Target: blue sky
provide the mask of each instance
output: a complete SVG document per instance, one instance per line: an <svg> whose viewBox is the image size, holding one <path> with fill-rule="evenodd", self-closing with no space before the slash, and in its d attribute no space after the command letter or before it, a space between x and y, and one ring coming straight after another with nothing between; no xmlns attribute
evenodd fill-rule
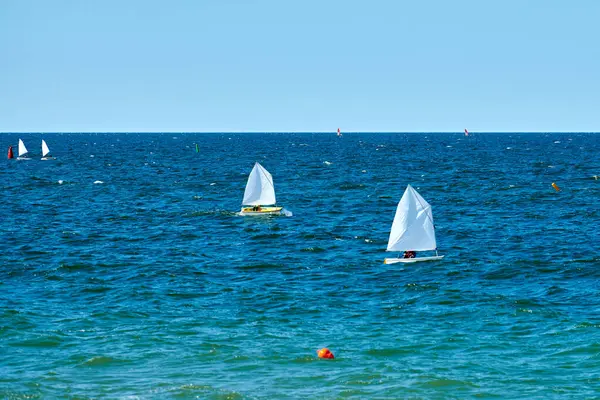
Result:
<svg viewBox="0 0 600 400"><path fill-rule="evenodd" d="M600 23L600 0L456 0L450 1L354 0L195 0L156 1L152 0L0 0L0 131L236 131L349 131L486 131L600 131Z"/></svg>

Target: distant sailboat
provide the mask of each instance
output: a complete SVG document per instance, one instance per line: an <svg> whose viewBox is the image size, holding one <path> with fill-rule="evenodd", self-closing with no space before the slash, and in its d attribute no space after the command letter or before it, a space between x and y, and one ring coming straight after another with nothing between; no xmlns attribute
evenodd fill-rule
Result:
<svg viewBox="0 0 600 400"><path fill-rule="evenodd" d="M53 160L57 158L50 156L48 156L50 152L50 151L45 141L45 140L42 139L42 156L41 160Z"/></svg>
<svg viewBox="0 0 600 400"><path fill-rule="evenodd" d="M22 140L20 139L19 138L18 149L18 155L17 160L29 160L32 158L25 157L28 152Z"/></svg>
<svg viewBox="0 0 600 400"><path fill-rule="evenodd" d="M342 137L342 134L339 127L337 130L337 135L338 137Z"/></svg>
<svg viewBox="0 0 600 400"><path fill-rule="evenodd" d="M249 176L244 195L240 215L280 215L282 212L282 207L277 207L273 181L271 174L257 162L254 166Z"/></svg>
<svg viewBox="0 0 600 400"><path fill-rule="evenodd" d="M441 260L444 256L437 255L437 247L431 207L410 184L408 185L398 205L388 241L387 251L404 252L404 258L385 258L384 264L391 264L400 262L407 263L422 261ZM430 251L435 249L436 255L427 257L416 257L416 251Z"/></svg>
<svg viewBox="0 0 600 400"><path fill-rule="evenodd" d="M464 129L465 136L469 136L469 131L468 133L467 129Z"/></svg>

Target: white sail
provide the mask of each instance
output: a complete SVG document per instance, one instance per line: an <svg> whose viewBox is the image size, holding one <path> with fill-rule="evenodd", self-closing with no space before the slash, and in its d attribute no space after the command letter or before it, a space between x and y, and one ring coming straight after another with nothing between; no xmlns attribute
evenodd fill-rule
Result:
<svg viewBox="0 0 600 400"><path fill-rule="evenodd" d="M50 153L50 151L45 141L45 140L42 139L42 156L45 157L46 157L46 155Z"/></svg>
<svg viewBox="0 0 600 400"><path fill-rule="evenodd" d="M20 157L28 153L28 151L25 146L22 140L20 139L19 138L18 149L19 152L18 155Z"/></svg>
<svg viewBox="0 0 600 400"><path fill-rule="evenodd" d="M268 171L257 162L251 172L249 176L244 195L242 205L269 205L276 204L276 199L272 176Z"/></svg>
<svg viewBox="0 0 600 400"><path fill-rule="evenodd" d="M408 185L398 205L397 209L391 230L387 248L388 251L406 251L410 250L417 251L435 250L437 248L431 207L419 194L412 186Z"/></svg>

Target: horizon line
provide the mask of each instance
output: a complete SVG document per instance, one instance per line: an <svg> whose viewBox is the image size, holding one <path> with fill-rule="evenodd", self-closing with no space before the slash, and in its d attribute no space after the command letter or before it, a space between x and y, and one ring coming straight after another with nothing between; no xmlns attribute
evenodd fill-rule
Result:
<svg viewBox="0 0 600 400"><path fill-rule="evenodd" d="M171 134L205 133L214 134L241 134L248 133L252 134L257 133L279 133L283 134L292 133L306 133L329 134L336 134L338 131L266 131L250 130L248 131L0 131L0 134L21 134L36 133L40 134L51 133L81 134L90 133L148 133ZM340 131L343 133L351 134L374 133L409 134L419 133L426 134L451 133L464 134L464 131L391 131ZM511 134L514 133L600 133L600 131L469 131L469 135L474 134L503 133Z"/></svg>

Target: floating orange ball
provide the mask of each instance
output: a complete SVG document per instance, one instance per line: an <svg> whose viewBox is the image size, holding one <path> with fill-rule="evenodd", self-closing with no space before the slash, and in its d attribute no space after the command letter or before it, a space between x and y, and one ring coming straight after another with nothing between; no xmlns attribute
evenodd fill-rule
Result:
<svg viewBox="0 0 600 400"><path fill-rule="evenodd" d="M333 354L330 350L326 348L323 348L317 351L317 353L318 357L324 359L334 359L334 355Z"/></svg>

